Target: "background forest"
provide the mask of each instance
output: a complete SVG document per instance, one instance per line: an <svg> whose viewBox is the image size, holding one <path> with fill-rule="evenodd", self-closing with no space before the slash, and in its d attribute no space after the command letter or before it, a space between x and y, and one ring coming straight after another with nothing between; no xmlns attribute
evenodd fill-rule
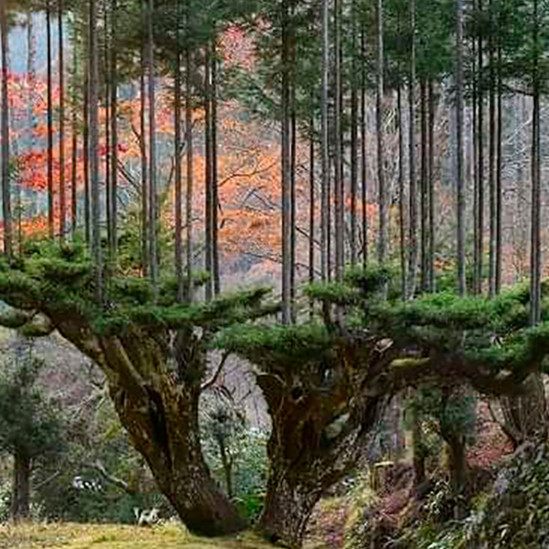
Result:
<svg viewBox="0 0 549 549"><path fill-rule="evenodd" d="M549 348L549 309L546 297L547 97L549 66L549 6L545 0L217 0L205 4L190 0L0 0L2 250L0 276L2 366L0 370L0 518L83 522L143 523L177 517L194 536L227 536L252 528L268 541L291 547L545 547L549 542L546 358Z"/></svg>

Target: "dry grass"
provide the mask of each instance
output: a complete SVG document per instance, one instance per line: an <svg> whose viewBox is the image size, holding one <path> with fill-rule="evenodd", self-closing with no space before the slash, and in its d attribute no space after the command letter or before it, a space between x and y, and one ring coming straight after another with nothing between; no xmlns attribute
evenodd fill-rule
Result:
<svg viewBox="0 0 549 549"><path fill-rule="evenodd" d="M29 524L0 526L0 549L189 549L266 549L271 546L256 539L249 533L230 539L208 540L194 537L187 533L184 528L174 523L150 528L141 528L133 526L111 525L87 525L64 523L57 524Z"/></svg>

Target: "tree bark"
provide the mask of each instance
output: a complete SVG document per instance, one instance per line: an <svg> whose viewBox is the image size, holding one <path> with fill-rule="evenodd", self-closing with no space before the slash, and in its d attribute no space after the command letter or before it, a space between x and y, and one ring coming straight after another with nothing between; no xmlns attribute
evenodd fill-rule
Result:
<svg viewBox="0 0 549 549"><path fill-rule="evenodd" d="M118 241L118 129L118 55L117 51L118 45L117 41L118 31L118 9L117 0L111 0L111 34L110 47L111 51L110 60L110 106L111 110L110 117L110 162L111 166L110 183L111 228L111 239L110 243L111 259L116 264Z"/></svg>
<svg viewBox="0 0 549 549"><path fill-rule="evenodd" d="M100 203L99 160L98 152L99 145L98 130L99 124L98 101L98 64L97 25L97 7L96 0L90 0L89 25L90 48L89 53L90 70L89 109L89 142L90 152L89 156L90 168L91 221L91 230L92 256L94 264L97 303L103 303L103 258L101 242Z"/></svg>
<svg viewBox="0 0 549 549"><path fill-rule="evenodd" d="M163 375L156 378L151 387L137 393L112 384L110 391L122 423L128 431L135 447L146 459L162 493L166 495L186 526L196 535L215 536L227 535L241 530L245 525L226 496L219 489L211 477L204 461L200 441L198 418L199 387L190 387L183 390L171 381L169 375Z"/></svg>
<svg viewBox="0 0 549 549"><path fill-rule="evenodd" d="M64 241L66 230L66 197L65 174L65 92L64 57L64 47L63 0L58 0L58 33L59 57L58 61L59 65L58 69L59 73L59 191L60 217L59 236L61 241Z"/></svg>
<svg viewBox="0 0 549 549"><path fill-rule="evenodd" d="M192 286L193 262L193 221L192 217L193 213L192 204L193 199L194 167L193 121L192 100L192 89L190 73L191 69L191 54L188 44L185 49L186 96L185 101L185 130L186 152L186 226L186 286L185 297L187 301L191 301L193 297ZM189 13L186 14L187 24L189 23Z"/></svg>
<svg viewBox="0 0 549 549"><path fill-rule="evenodd" d="M11 197L10 166L10 138L8 80L9 76L8 61L8 25L6 7L3 1L0 10L1 57L2 59L2 105L1 126L0 130L1 136L2 186L3 217L4 227L3 236L4 252L10 261L13 255L12 242Z"/></svg>
<svg viewBox="0 0 549 549"><path fill-rule="evenodd" d="M181 64L180 31L180 7L179 0L177 0L175 8L176 10L176 58L174 82L174 174L175 199L174 201L175 237L175 270L177 279L178 299L181 303L184 299L185 288L184 287L183 264L182 233L182 181L181 112L181 89L182 85Z"/></svg>
<svg viewBox="0 0 549 549"><path fill-rule="evenodd" d="M405 207L405 192L404 169L404 129L403 120L402 97L401 87L397 86L397 105L398 127L399 159L398 184L399 184L399 227L401 282L401 292L404 300L407 300L407 283L406 248L406 230Z"/></svg>
<svg viewBox="0 0 549 549"><path fill-rule="evenodd" d="M408 299L412 299L415 295L417 274L418 252L417 220L418 216L417 205L416 157L416 117L415 100L416 67L415 16L415 0L410 0L410 25L412 34L408 88L409 128L409 220L408 229L409 233L408 242L409 249L408 280L406 295Z"/></svg>
<svg viewBox="0 0 549 549"><path fill-rule="evenodd" d="M384 265L388 251L388 218L387 191L385 183L385 150L383 124L384 71L383 8L383 0L377 0L376 8L377 38L377 67L376 114L378 177L379 228L380 233L379 238L378 255L379 263Z"/></svg>
<svg viewBox="0 0 549 549"><path fill-rule="evenodd" d="M282 201L282 257L283 261L282 270L282 320L284 324L290 324L292 320L292 313L291 290L292 284L291 241L292 236L291 219L291 146L290 109L290 61L291 57L290 32L290 18L288 0L283 0L281 8L282 12L282 60L282 75L281 146Z"/></svg>
<svg viewBox="0 0 549 549"><path fill-rule="evenodd" d="M429 237L429 209L428 182L428 127L427 98L427 84L424 79L420 83L420 102L421 116L420 120L421 132L421 180L420 184L421 204L421 287L423 293L429 291L429 253L428 249Z"/></svg>
<svg viewBox="0 0 549 549"><path fill-rule="evenodd" d="M335 66L334 72L335 82L334 139L334 161L335 165L334 192L335 238L335 275L336 281L342 281L344 276L345 263L344 212L343 152L343 140L342 127L343 105L342 74L342 59L341 28L342 7L340 0L334 0L334 44ZM380 234L380 257L385 255L386 246L384 236L385 227ZM384 185L380 181L380 213L383 206L381 201L385 199ZM383 224L384 217L380 214L380 223Z"/></svg>
<svg viewBox="0 0 549 549"><path fill-rule="evenodd" d="M466 245L465 200L464 154L463 147L464 105L463 76L463 21L464 17L463 10L463 0L456 0L456 114L457 138L456 143L457 149L456 153L457 175L456 187L457 217L457 285L460 296L465 296L467 291L466 276Z"/></svg>
<svg viewBox="0 0 549 549"><path fill-rule="evenodd" d="M28 518L30 514L30 488L31 466L31 459L26 456L22 453L16 452L14 456L13 484L10 514L12 520L17 521Z"/></svg>
<svg viewBox="0 0 549 549"><path fill-rule="evenodd" d="M47 129L47 183L48 205L48 232L50 239L54 238L55 231L54 220L54 192L53 169L53 113L52 68L52 50L51 7L50 0L46 1L46 11L47 57Z"/></svg>
<svg viewBox="0 0 549 549"><path fill-rule="evenodd" d="M343 477L356 464L385 408L390 390L377 391L377 376L392 359L392 349L381 350L374 341L362 341L355 344L339 346L328 356L300 364L299 368L286 368L275 361L271 363L267 356L263 362L264 372L258 375L257 381L266 399L272 422L272 433L267 447L270 465L266 501L259 523L260 529L267 539L279 542L291 548L301 546L307 522L315 505L326 491Z"/></svg>
<svg viewBox="0 0 549 549"><path fill-rule="evenodd" d="M156 100L154 54L154 0L148 0L147 27L147 60L149 123L149 154L148 158L149 164L148 170L149 180L149 235L149 274L155 296L158 294L158 260L157 231L158 219L156 173Z"/></svg>
<svg viewBox="0 0 549 549"><path fill-rule="evenodd" d="M329 120L328 118L329 86L329 7L328 0L322 0L322 46L321 91L321 168L322 172L321 189L321 273L322 281L328 280L329 276L329 218L328 211L330 206L329 187L330 174L329 169Z"/></svg>

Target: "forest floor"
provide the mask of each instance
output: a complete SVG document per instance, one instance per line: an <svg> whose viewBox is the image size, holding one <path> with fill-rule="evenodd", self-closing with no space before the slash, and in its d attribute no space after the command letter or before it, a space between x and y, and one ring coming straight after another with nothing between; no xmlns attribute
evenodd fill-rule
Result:
<svg viewBox="0 0 549 549"><path fill-rule="evenodd" d="M176 524L168 524L151 528L118 525L57 523L50 524L29 524L0 526L0 549L190 549L266 549L273 546L255 539L251 534L246 534L230 539L208 540L192 536Z"/></svg>

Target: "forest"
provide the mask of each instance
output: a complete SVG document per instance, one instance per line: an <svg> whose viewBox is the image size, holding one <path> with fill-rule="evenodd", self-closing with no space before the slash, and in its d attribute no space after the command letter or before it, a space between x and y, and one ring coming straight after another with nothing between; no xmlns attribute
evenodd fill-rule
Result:
<svg viewBox="0 0 549 549"><path fill-rule="evenodd" d="M549 0L37 0L0 0L0 164L1 170L0 281L0 547L256 549L278 546L294 549L504 549L549 547L549 413L548 409L549 319L547 189L549 133Z"/></svg>

